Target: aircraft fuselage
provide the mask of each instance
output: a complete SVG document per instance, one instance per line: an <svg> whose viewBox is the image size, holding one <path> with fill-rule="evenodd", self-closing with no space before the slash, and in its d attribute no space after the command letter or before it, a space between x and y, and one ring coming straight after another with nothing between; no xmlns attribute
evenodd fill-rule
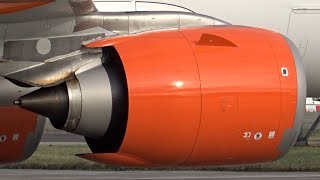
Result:
<svg viewBox="0 0 320 180"><path fill-rule="evenodd" d="M320 83L318 80L320 73L317 68L320 67L319 57L320 43L320 37L317 32L320 32L320 24L318 23L320 19L320 1L316 0L229 0L157 0L146 0L142 2L130 1L116 1L96 0L97 9L105 11L134 11L163 10L193 11L193 12L210 16L226 21L234 25L257 27L275 31L287 36L293 41L298 48L303 58L303 61L307 77L307 95L310 97L316 97L320 96Z"/></svg>

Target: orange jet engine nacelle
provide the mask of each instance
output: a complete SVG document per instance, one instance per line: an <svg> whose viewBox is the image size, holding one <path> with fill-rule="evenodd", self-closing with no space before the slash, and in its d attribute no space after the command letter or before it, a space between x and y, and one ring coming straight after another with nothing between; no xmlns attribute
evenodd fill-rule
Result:
<svg viewBox="0 0 320 180"><path fill-rule="evenodd" d="M116 37L97 40L86 45L87 48L96 48L102 51L93 63L77 71L74 78L54 87L41 88L20 98L17 103L23 108L50 118L54 127L85 136L88 144L93 153L78 156L98 162L122 166L184 166L229 165L264 162L274 160L284 155L294 143L302 126L306 93L306 80L298 50L289 39L277 33L255 28L231 26L222 27L202 27L144 33L125 37Z"/></svg>
<svg viewBox="0 0 320 180"><path fill-rule="evenodd" d="M209 27L190 29L175 30L164 32L153 32L133 36L101 40L88 44L87 47L111 49L119 55L124 67L128 85L129 105L128 120L125 135L119 150L115 153L98 153L79 155L81 157L98 162L123 166L186 166L227 165L253 163L271 161L283 156L295 142L301 128L304 111L305 91L305 75L298 51L291 41L279 34L261 29L231 26L229 27Z"/></svg>
<svg viewBox="0 0 320 180"><path fill-rule="evenodd" d="M38 146L40 142L44 128L45 118L18 108L9 106L7 107L2 106L0 109L0 164L10 163L14 163L22 161L28 158L34 153Z"/></svg>

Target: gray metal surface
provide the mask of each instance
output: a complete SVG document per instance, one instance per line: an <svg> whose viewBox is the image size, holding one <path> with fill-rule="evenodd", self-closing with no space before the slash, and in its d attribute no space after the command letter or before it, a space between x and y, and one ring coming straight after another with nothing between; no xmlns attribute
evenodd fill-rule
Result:
<svg viewBox="0 0 320 180"><path fill-rule="evenodd" d="M6 41L4 44L4 49L3 59L14 61L35 61L42 62L48 59L58 56L64 55L80 50L82 47L83 42L105 37L105 34L97 33L99 34L93 33L89 35L81 34L83 35L65 36L53 37L22 40Z"/></svg>
<svg viewBox="0 0 320 180"><path fill-rule="evenodd" d="M49 38L71 35L77 32L96 27L100 27L112 32L119 34L131 34L139 32L162 29L188 27L193 26L216 25L228 25L226 22L212 17L188 12L172 12L162 11L156 12L138 12L104 13L100 12L81 16L75 16L71 15L60 17L50 18L48 17L44 19L18 22L12 21L9 19L5 22L1 22L2 15L0 18L0 39L4 39L6 41L17 41L30 39ZM16 16L21 16L15 12ZM99 32L91 32L95 34Z"/></svg>
<svg viewBox="0 0 320 180"><path fill-rule="evenodd" d="M79 82L81 90L82 101L81 118L77 127L73 132L74 133L82 135L86 137L95 138L100 138L104 136L108 128L111 119L112 107L112 99L111 86L108 75L106 71L103 66L100 66L84 71L80 69L76 76Z"/></svg>
<svg viewBox="0 0 320 180"><path fill-rule="evenodd" d="M6 79L0 77L0 93L1 91L0 98L0 106L9 106L13 105L13 101L17 100L18 99L22 96L28 94L33 91L39 88L27 88L19 87L15 85Z"/></svg>
<svg viewBox="0 0 320 180"><path fill-rule="evenodd" d="M0 21L1 23L6 22L18 22L33 21L46 19L50 19L59 17L74 16L78 16L90 14L96 12L97 10L92 0L54 0L54 1L46 5L26 10L14 13L1 15L0 17ZM40 1L42 0L1 0L1 2L31 2Z"/></svg>
<svg viewBox="0 0 320 180"><path fill-rule="evenodd" d="M299 51L295 45L289 38L285 37L289 45L294 58L297 76L297 103L295 119L294 124L294 129L299 135L300 130L302 126L305 112L307 93L307 88L306 90L307 84L306 79L306 75L304 70L304 66L302 62L302 58L299 52Z"/></svg>
<svg viewBox="0 0 320 180"><path fill-rule="evenodd" d="M96 12L97 10L92 0L69 0L69 3L72 9L75 16L78 16L90 14Z"/></svg>
<svg viewBox="0 0 320 180"><path fill-rule="evenodd" d="M67 131L68 132L72 132L77 128L81 117L82 105L82 101L81 88L79 83L77 79L74 79L66 82L69 100L69 105L68 116L65 124L63 128L63 130Z"/></svg>
<svg viewBox="0 0 320 180"><path fill-rule="evenodd" d="M278 149L282 154L279 156L281 157L286 153L287 153L290 148L295 144L300 132L303 122L305 112L306 96L306 76L304 71L304 67L302 63L302 59L298 49L297 48L291 40L285 37L284 37L286 40L290 48L294 58L297 76L297 101L295 118L294 122L293 127L292 129L287 129L284 133L279 146Z"/></svg>
<svg viewBox="0 0 320 180"><path fill-rule="evenodd" d="M101 13L97 13L90 15L80 17L76 18L76 25L74 29L75 32L95 27L101 27L110 31L116 33L120 35L125 35L138 33L148 31L165 29L178 28L191 27L211 25L230 25L226 22L212 17L193 13L185 12L178 12L156 11L154 12L125 12Z"/></svg>
<svg viewBox="0 0 320 180"><path fill-rule="evenodd" d="M44 127L46 122L46 118L42 116L39 115L37 119L36 127L34 132L30 132L27 136L24 146L24 159L28 159L36 150L38 147L42 137L44 131Z"/></svg>
<svg viewBox="0 0 320 180"><path fill-rule="evenodd" d="M292 179L301 180L312 180L320 178L320 173L310 172L227 172L205 171L88 171L54 170L12 170L2 169L0 172L0 179L13 180L27 179L42 180L63 180L78 179L89 180L101 179L124 180L154 180L199 180L208 180L212 179L217 180L224 179L251 180L294 180Z"/></svg>
<svg viewBox="0 0 320 180"><path fill-rule="evenodd" d="M67 80L72 79L76 71L83 66L89 63L100 59L102 55L101 50L97 49L84 49L78 51L72 52L68 54L63 55L54 57L36 65L31 66L27 68L23 68L25 63L30 64L29 62L19 62L11 61L7 63L0 63L0 75L5 77L11 79L33 86L38 87L48 87L52 86L57 85ZM21 64L22 68L19 66L12 66L15 64ZM13 71L8 73L9 68ZM5 71L1 71L2 68Z"/></svg>

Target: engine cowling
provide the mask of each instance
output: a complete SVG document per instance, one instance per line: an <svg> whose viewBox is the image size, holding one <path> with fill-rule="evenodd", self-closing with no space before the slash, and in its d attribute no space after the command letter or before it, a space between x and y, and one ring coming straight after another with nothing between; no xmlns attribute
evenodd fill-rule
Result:
<svg viewBox="0 0 320 180"><path fill-rule="evenodd" d="M103 163L130 166L154 166L219 165L253 163L274 160L284 155L294 143L301 129L306 95L305 75L298 51L291 41L280 34L260 29L244 27L230 26L226 27L208 27L145 33L135 36L105 39L88 44L87 47L104 49L101 65L95 65L94 68L86 67L78 71L73 80L56 87L41 89L21 98L21 107L48 116L56 127L85 136L93 154L80 155L81 157ZM46 110L52 98L57 100L50 108L62 108L62 110Z"/></svg>
<svg viewBox="0 0 320 180"><path fill-rule="evenodd" d="M14 107L6 106L2 106L0 109L1 120L0 123L0 164L16 163L28 159L36 150L40 142L44 128L45 122L45 117L39 116L33 113Z"/></svg>

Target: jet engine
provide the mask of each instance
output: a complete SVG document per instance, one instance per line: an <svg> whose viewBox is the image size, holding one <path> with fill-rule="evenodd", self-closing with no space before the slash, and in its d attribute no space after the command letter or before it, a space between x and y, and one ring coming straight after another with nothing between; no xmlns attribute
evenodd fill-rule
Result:
<svg viewBox="0 0 320 180"><path fill-rule="evenodd" d="M40 142L44 128L45 122L45 117L39 116L35 114L16 107L2 106L0 109L1 119L0 124L0 164L15 163L26 160L28 158L34 153L38 146Z"/></svg>
<svg viewBox="0 0 320 180"><path fill-rule="evenodd" d="M204 27L150 32L127 36L102 39L86 44L88 48L102 49L102 57L96 61L80 68L71 79L59 85L40 89L24 96L14 103L23 108L50 118L51 122L56 128L85 136L92 153L78 156L91 160L103 163L125 166L198 166L255 163L274 160L284 155L295 142L302 125L306 92L305 75L298 50L290 40L280 34L260 29L234 26Z"/></svg>

